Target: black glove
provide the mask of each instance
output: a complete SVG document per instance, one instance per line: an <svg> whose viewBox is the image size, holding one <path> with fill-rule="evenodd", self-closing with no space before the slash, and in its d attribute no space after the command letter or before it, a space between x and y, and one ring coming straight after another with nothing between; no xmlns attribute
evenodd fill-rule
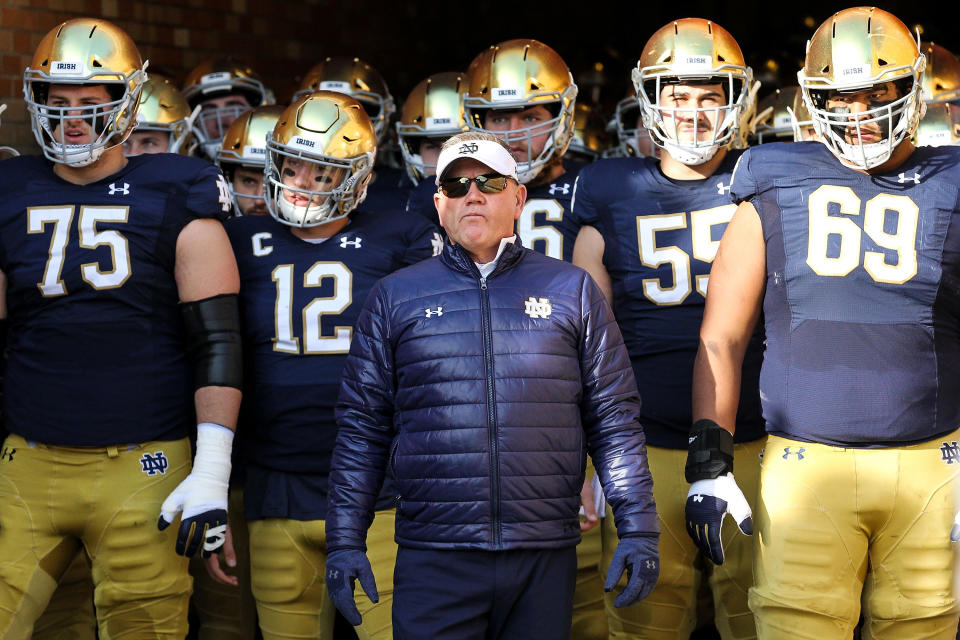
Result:
<svg viewBox="0 0 960 640"><path fill-rule="evenodd" d="M371 601L378 602L379 596L371 566L364 552L356 549L342 549L331 552L328 556L326 563L326 580L329 595L336 607L349 623L354 626L361 625L362 617L356 606L354 598L354 580L359 580L362 588Z"/></svg>
<svg viewBox="0 0 960 640"><path fill-rule="evenodd" d="M631 536L620 539L612 558L604 588L606 592L613 591L625 569L627 574L627 584L614 602L614 606L618 608L631 605L648 596L655 586L659 575L658 536Z"/></svg>

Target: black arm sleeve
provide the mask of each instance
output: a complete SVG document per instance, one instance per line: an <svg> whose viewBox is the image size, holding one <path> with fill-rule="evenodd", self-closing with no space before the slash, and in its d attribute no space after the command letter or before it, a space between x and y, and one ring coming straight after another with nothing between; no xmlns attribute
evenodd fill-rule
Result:
<svg viewBox="0 0 960 640"><path fill-rule="evenodd" d="M242 341L238 298L238 294L223 294L200 300L182 303L181 310L186 332L188 351L195 368L194 387L219 386L242 388Z"/></svg>

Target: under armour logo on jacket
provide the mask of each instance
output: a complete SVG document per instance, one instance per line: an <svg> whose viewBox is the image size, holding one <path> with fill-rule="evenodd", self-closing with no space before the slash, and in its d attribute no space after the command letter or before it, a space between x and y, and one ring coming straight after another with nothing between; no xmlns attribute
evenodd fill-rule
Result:
<svg viewBox="0 0 960 640"><path fill-rule="evenodd" d="M142 466L141 471L147 475L152 476L159 474L164 475L169 463L167 459L162 451L158 451L153 454L145 453L139 460Z"/></svg>
<svg viewBox="0 0 960 640"><path fill-rule="evenodd" d="M124 182L122 187L117 187L115 182L108 185L109 190L108 195L129 195L130 190L129 189L130 186L129 183Z"/></svg>
<svg viewBox="0 0 960 640"><path fill-rule="evenodd" d="M791 455L796 455L798 460L803 460L804 458L803 453L805 452L805 448L800 448L795 451L791 451L792 447L785 447L784 452L783 459L787 459Z"/></svg>
<svg viewBox="0 0 960 640"><path fill-rule="evenodd" d="M433 232L433 237L431 238L432 254L434 256L441 255L443 248L443 240L441 236L438 232Z"/></svg>
<svg viewBox="0 0 960 640"><path fill-rule="evenodd" d="M551 306L548 298L543 298L535 299L532 295L525 303L525 313L532 318L547 318L552 312L552 306Z"/></svg>
<svg viewBox="0 0 960 640"><path fill-rule="evenodd" d="M570 192L570 183L565 183L561 185L554 183L549 186L549 195L555 195L559 194L564 195L568 195Z"/></svg>
<svg viewBox="0 0 960 640"><path fill-rule="evenodd" d="M717 191L718 195L723 195L731 190L731 184L725 185L720 180L717 184Z"/></svg>
<svg viewBox="0 0 960 640"><path fill-rule="evenodd" d="M430 318L434 316L443 316L443 310L442 306L439 306L434 309L429 308L425 309L425 317Z"/></svg>
<svg viewBox="0 0 960 640"><path fill-rule="evenodd" d="M898 182L902 184L908 181L912 181L916 184L920 184L920 177L919 173L914 173L913 177L909 176L906 176L905 173L900 173L899 176Z"/></svg>
<svg viewBox="0 0 960 640"><path fill-rule="evenodd" d="M340 248L347 248L347 246L351 246L357 249L361 248L362 238L356 237L352 240L348 239L348 237L344 236L340 238Z"/></svg>

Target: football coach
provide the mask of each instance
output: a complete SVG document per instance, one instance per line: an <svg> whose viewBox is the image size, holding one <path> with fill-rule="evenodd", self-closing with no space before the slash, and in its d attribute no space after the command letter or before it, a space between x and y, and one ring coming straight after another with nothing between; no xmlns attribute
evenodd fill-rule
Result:
<svg viewBox="0 0 960 640"><path fill-rule="evenodd" d="M327 525L327 585L333 602L353 625L361 622L352 597L355 579L374 601L377 589L364 550L379 489L388 471L397 490L396 559L393 613L394 635L398 640L512 638L555 640L569 638L576 570L575 546L581 538L578 512L587 452L591 455L615 518L619 541L605 589L611 590L625 570L630 578L615 604L624 607L648 595L659 574L658 527L635 381L618 326L600 290L582 269L523 248L513 231L527 196L508 148L494 135L467 131L445 142L438 161L436 207L450 241L439 256L395 272L375 285L358 320L344 372L337 409L338 434L332 464Z"/></svg>

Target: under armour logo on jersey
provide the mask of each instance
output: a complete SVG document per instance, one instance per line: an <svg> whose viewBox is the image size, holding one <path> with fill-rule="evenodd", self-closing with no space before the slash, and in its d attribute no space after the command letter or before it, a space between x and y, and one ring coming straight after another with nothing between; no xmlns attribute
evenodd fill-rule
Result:
<svg viewBox="0 0 960 640"><path fill-rule="evenodd" d="M531 296L525 303L525 313L532 318L546 318L552 314L552 307L550 304L549 299L543 298L536 299Z"/></svg>
<svg viewBox="0 0 960 640"><path fill-rule="evenodd" d="M563 195L569 195L571 186L569 183L564 183L563 185L559 185L554 183L549 186L549 195L556 195L558 194Z"/></svg>
<svg viewBox="0 0 960 640"><path fill-rule="evenodd" d="M645 568L649 570L655 570L657 567L657 562L654 560L646 560L645 563Z"/></svg>
<svg viewBox="0 0 960 640"><path fill-rule="evenodd" d="M358 237L354 237L351 241L347 236L340 237L340 248L346 248L351 246L356 249L362 248L361 247L362 238Z"/></svg>
<svg viewBox="0 0 960 640"><path fill-rule="evenodd" d="M724 185L722 181L717 182L717 189L718 195L723 195L731 190L731 184Z"/></svg>
<svg viewBox="0 0 960 640"><path fill-rule="evenodd" d="M913 177L907 176L903 173L900 172L898 182L902 184L908 181L912 181L916 184L920 184L920 177L919 173L914 173Z"/></svg>
<svg viewBox="0 0 960 640"><path fill-rule="evenodd" d="M804 458L803 453L805 452L805 448L800 448L795 451L791 451L792 447L785 447L784 452L783 459L787 459L791 455L796 455L798 460L803 460Z"/></svg>
<svg viewBox="0 0 960 640"><path fill-rule="evenodd" d="M429 308L425 309L425 317L430 318L434 316L443 316L443 310L442 306L439 306L434 309Z"/></svg>
<svg viewBox="0 0 960 640"><path fill-rule="evenodd" d="M130 190L129 187L130 187L129 183L124 182L122 187L116 186L116 183L110 183L108 186L109 190L108 195L129 195Z"/></svg>
<svg viewBox="0 0 960 640"><path fill-rule="evenodd" d="M443 249L443 240L441 236L438 232L433 232L433 236L431 240L432 251L432 255L436 256L441 254Z"/></svg>
<svg viewBox="0 0 960 640"><path fill-rule="evenodd" d="M339 576L339 571L335 569L329 569L327 573L327 576L329 580L336 580Z"/></svg>
<svg viewBox="0 0 960 640"><path fill-rule="evenodd" d="M168 467L169 463L167 459L162 451L158 451L153 454L145 453L139 460L142 466L142 472L152 477L158 473L163 475Z"/></svg>
<svg viewBox="0 0 960 640"><path fill-rule="evenodd" d="M226 180L222 174L218 174L216 183L219 192L218 197L218 201L221 206L222 211L226 213L230 211L232 206L232 196L230 188Z"/></svg>
<svg viewBox="0 0 960 640"><path fill-rule="evenodd" d="M0 460L5 459L8 461L12 462L14 455L16 452L16 448L4 447L2 453L0 453Z"/></svg>
<svg viewBox="0 0 960 640"><path fill-rule="evenodd" d="M960 446L956 440L951 442L943 442L940 448L941 456L941 460L945 462L946 464L951 465L955 463L960 463Z"/></svg>
<svg viewBox="0 0 960 640"><path fill-rule="evenodd" d="M693 502L703 502L703 496L699 494L697 494L692 497Z"/></svg>
<svg viewBox="0 0 960 640"><path fill-rule="evenodd" d="M458 154L471 153L476 153L478 150L478 143L464 143L458 150Z"/></svg>

